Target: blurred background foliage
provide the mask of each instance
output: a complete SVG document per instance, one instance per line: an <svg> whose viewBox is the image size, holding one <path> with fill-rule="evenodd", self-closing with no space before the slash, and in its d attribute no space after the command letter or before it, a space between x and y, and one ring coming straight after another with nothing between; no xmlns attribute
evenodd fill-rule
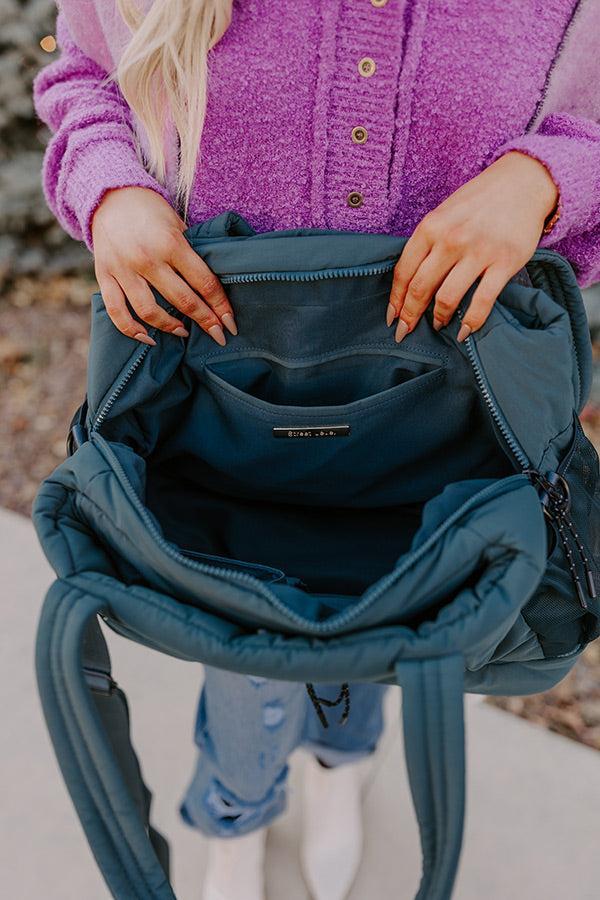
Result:
<svg viewBox="0 0 600 900"><path fill-rule="evenodd" d="M31 82L37 71L57 55L57 51L44 51L39 43L50 36L49 47L54 46L53 35L56 8L53 0L0 0L0 287L9 279L21 275L38 275L43 272L47 276L76 271L89 272L91 255L83 243L74 241L67 236L49 210L42 195L40 174L43 151L48 137L47 130L34 114L31 97Z"/></svg>
<svg viewBox="0 0 600 900"><path fill-rule="evenodd" d="M64 437L70 418L84 391L90 294L96 289L92 257L83 243L72 240L60 226L47 205L42 191L41 172L43 154L50 134L34 113L31 93L33 76L57 55L53 33L56 13L55 0L0 0L0 435L0 505L28 514L38 484L64 456Z"/></svg>

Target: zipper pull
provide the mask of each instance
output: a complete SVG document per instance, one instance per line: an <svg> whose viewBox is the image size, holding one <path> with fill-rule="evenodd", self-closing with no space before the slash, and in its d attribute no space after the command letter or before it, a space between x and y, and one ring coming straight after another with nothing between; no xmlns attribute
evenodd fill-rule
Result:
<svg viewBox="0 0 600 900"><path fill-rule="evenodd" d="M588 594L591 599L597 599L597 593L593 573L586 552L574 523L570 515L571 501L570 491L568 483L564 477L557 472L549 473L547 477L549 482L557 492L558 502L561 509L561 515L569 530L577 547L582 564L584 569ZM582 603L587 609L587 604Z"/></svg>
<svg viewBox="0 0 600 900"><path fill-rule="evenodd" d="M588 609L588 605L575 564L565 524L577 548L585 574L588 597L596 599L597 594L593 575L585 549L569 513L571 502L569 485L565 478L557 472L550 472L545 476L536 470L530 469L526 473L538 491L545 515L555 523L558 534L561 541L572 579L576 589L578 600L583 609Z"/></svg>
<svg viewBox="0 0 600 900"><path fill-rule="evenodd" d="M588 594L594 601L597 597L597 593L593 573L584 547L581 542L580 537L570 516L566 516L565 520L570 531L577 546L583 566L585 572Z"/></svg>
<svg viewBox="0 0 600 900"><path fill-rule="evenodd" d="M322 707L326 706L331 708L336 706L343 702L343 711L338 723L340 725L345 725L348 719L350 708L350 693L349 684L344 682L335 701L332 701L317 695L313 683L306 683L305 686L310 699L323 727L328 729L329 725L325 713Z"/></svg>

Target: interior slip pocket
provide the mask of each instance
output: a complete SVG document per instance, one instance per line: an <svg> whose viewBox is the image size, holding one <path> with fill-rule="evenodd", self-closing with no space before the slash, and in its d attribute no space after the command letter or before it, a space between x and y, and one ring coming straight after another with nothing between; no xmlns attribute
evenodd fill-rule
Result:
<svg viewBox="0 0 600 900"><path fill-rule="evenodd" d="M427 375L441 375L441 362L382 354L349 353L307 365L295 365L257 356L211 362L206 365L206 376L222 387L236 388L248 397L262 402L262 407L269 416L272 412L271 405L290 407L331 407L350 406L362 400L372 402L392 388L405 386L417 380L419 389L427 386ZM411 390L418 386L411 384Z"/></svg>
<svg viewBox="0 0 600 900"><path fill-rule="evenodd" d="M444 387L445 371L441 364L392 355L360 352L344 354L302 365L256 356L210 362L201 374L200 420L210 424L201 437L199 451L204 463L219 473L213 482L229 493L315 505L386 505L406 501L406 485L400 485L399 471L414 458L416 437L428 400Z"/></svg>
<svg viewBox="0 0 600 900"><path fill-rule="evenodd" d="M198 372L193 414L196 424L193 445L185 450L197 460L194 478L223 492L243 497L318 505L390 506L423 502L449 482L469 476L486 478L498 464L488 443L464 438L477 424L477 394L471 379L448 387L447 367L442 359L411 353L386 351L346 351L310 362L269 358L256 352L210 360Z"/></svg>

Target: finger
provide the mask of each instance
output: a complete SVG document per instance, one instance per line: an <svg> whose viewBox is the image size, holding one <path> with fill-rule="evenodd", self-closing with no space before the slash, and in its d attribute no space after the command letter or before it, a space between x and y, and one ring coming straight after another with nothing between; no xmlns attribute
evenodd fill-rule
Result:
<svg viewBox="0 0 600 900"><path fill-rule="evenodd" d="M511 275L502 265L492 265L484 273L475 291L467 309L463 317L461 327L457 336L457 341L463 341L471 333L480 329L487 319L500 293L506 285Z"/></svg>
<svg viewBox="0 0 600 900"><path fill-rule="evenodd" d="M447 325L450 321L464 296L482 272L483 268L482 263L472 258L464 257L450 271L436 291L433 313L433 326L437 330Z"/></svg>
<svg viewBox="0 0 600 900"><path fill-rule="evenodd" d="M216 274L212 271L199 254L195 252L186 239L182 237L181 240L176 240L174 252L172 252L168 261L183 277L188 284L199 294L232 334L237 334L237 328L232 307L222 284Z"/></svg>
<svg viewBox="0 0 600 900"><path fill-rule="evenodd" d="M183 326L180 320L172 316L157 303L148 283L143 277L126 275L120 278L120 284L131 306L142 320L158 330L173 334L178 337L186 337L190 334Z"/></svg>
<svg viewBox="0 0 600 900"><path fill-rule="evenodd" d="M390 294L386 317L387 323L389 327L401 311L408 286L419 267L430 251L433 245L427 230L418 226L406 244L394 269L392 286Z"/></svg>
<svg viewBox="0 0 600 900"><path fill-rule="evenodd" d="M163 266L158 269L153 277L153 283L164 296L178 309L186 316L192 319L218 343L222 345L226 343L222 326L217 314L200 298L183 278L169 266Z"/></svg>
<svg viewBox="0 0 600 900"><path fill-rule="evenodd" d="M407 334L413 331L432 298L435 291L445 278L453 263L440 248L434 248L425 258L415 273L406 290L405 299L401 310L395 337L398 342Z"/></svg>
<svg viewBox="0 0 600 900"><path fill-rule="evenodd" d="M104 305L111 320L124 335L153 346L157 343L147 334L145 327L135 320L128 311L124 292L116 280L110 274L98 279L100 290Z"/></svg>

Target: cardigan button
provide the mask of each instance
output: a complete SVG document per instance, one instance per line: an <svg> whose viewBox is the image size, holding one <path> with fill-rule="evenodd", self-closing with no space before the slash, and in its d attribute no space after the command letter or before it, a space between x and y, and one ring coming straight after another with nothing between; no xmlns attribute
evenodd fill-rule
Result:
<svg viewBox="0 0 600 900"><path fill-rule="evenodd" d="M379 8L383 7L387 4L388 0L371 0L371 3L373 7Z"/></svg>
<svg viewBox="0 0 600 900"><path fill-rule="evenodd" d="M364 126L356 126L352 129L351 136L353 142L359 144L364 144L367 140L368 135L367 130Z"/></svg>
<svg viewBox="0 0 600 900"><path fill-rule="evenodd" d="M369 77L375 73L376 67L375 61L370 57L364 57L359 60L358 65L358 70L360 74L364 77Z"/></svg>
<svg viewBox="0 0 600 900"><path fill-rule="evenodd" d="M353 191L348 194L347 199L347 203L350 207L357 208L363 205L363 201L364 199L362 193L357 191Z"/></svg>

